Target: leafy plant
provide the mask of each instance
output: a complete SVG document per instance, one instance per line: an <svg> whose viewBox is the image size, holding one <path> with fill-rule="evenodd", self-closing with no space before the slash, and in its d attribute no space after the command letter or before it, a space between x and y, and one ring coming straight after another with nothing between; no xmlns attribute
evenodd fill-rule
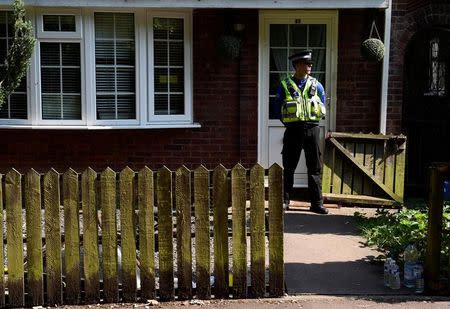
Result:
<svg viewBox="0 0 450 309"><path fill-rule="evenodd" d="M406 246L411 243L415 244L418 250L420 260L424 261L426 246L428 215L427 208L424 204L420 207L416 204L414 209L410 209L404 208L397 212L392 212L383 209L377 211L375 217L368 217L360 213L355 213L356 222L361 232L362 236L366 238L366 245L377 247L383 254L380 258L389 256L394 258L402 264L403 260L402 254ZM447 232L450 230L450 202L444 202L443 221L443 226L444 232L442 236L441 251L441 268L443 272L447 272L448 264L448 252L449 248L448 244L449 236Z"/></svg>
<svg viewBox="0 0 450 309"><path fill-rule="evenodd" d="M14 0L13 9L14 7L14 37L11 45L7 52L7 55L5 61L6 71L5 75L0 77L0 106L4 103L5 99L19 86L22 78L26 75L28 66L34 49L35 41L31 22L25 19L25 9L23 0Z"/></svg>

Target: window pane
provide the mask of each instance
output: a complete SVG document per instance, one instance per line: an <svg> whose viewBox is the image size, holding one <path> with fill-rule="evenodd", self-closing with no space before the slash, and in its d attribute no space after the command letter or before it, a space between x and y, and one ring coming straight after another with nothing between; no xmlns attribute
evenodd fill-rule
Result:
<svg viewBox="0 0 450 309"><path fill-rule="evenodd" d="M270 46L275 47L283 47L287 46L287 25L270 25Z"/></svg>
<svg viewBox="0 0 450 309"><path fill-rule="evenodd" d="M80 66L80 53L79 44L67 43L63 43L61 44L62 52L62 65L69 66Z"/></svg>
<svg viewBox="0 0 450 309"><path fill-rule="evenodd" d="M167 39L168 20L164 18L154 18L153 23L153 33L154 39Z"/></svg>
<svg viewBox="0 0 450 309"><path fill-rule="evenodd" d="M96 41L95 49L96 57L96 65L97 119L136 119L135 80L135 45L134 22L134 15L127 13L95 13Z"/></svg>
<svg viewBox="0 0 450 309"><path fill-rule="evenodd" d="M180 114L184 114L184 95L182 94L174 94L170 95L170 114L173 115Z"/></svg>
<svg viewBox="0 0 450 309"><path fill-rule="evenodd" d="M97 119L101 120L106 119L116 119L115 110L115 96L113 95L97 95L96 99L97 111Z"/></svg>
<svg viewBox="0 0 450 309"><path fill-rule="evenodd" d="M326 26L324 25L309 25L309 46L312 47L325 47L326 45Z"/></svg>
<svg viewBox="0 0 450 309"><path fill-rule="evenodd" d="M41 68L41 91L44 93L59 93L61 92L60 77L60 69L58 68Z"/></svg>
<svg viewBox="0 0 450 309"><path fill-rule="evenodd" d="M118 118L116 119L134 119L136 118L135 107L135 98L134 94L132 95L118 95L117 98L117 102Z"/></svg>
<svg viewBox="0 0 450 309"><path fill-rule="evenodd" d="M290 37L290 46L295 47L301 47L306 48L307 46L307 25L290 25L289 31Z"/></svg>
<svg viewBox="0 0 450 309"><path fill-rule="evenodd" d="M183 66L184 64L184 43L182 42L170 42L169 55L169 65L174 66Z"/></svg>
<svg viewBox="0 0 450 309"><path fill-rule="evenodd" d="M0 38L0 60L2 60L1 63L3 66L4 60L6 58L8 45L7 39Z"/></svg>
<svg viewBox="0 0 450 309"><path fill-rule="evenodd" d="M75 16L71 15L62 15L60 18L61 27L61 31L71 32L75 32L76 31L76 27Z"/></svg>
<svg viewBox="0 0 450 309"><path fill-rule="evenodd" d="M41 65L48 66L56 65L57 67L60 63L60 43L40 43Z"/></svg>
<svg viewBox="0 0 450 309"><path fill-rule="evenodd" d="M160 66L167 66L168 64L168 57L167 53L168 49L168 43L166 42L156 41L154 44L154 64Z"/></svg>
<svg viewBox="0 0 450 309"><path fill-rule="evenodd" d="M81 96L79 95L64 95L63 98L63 119L73 119L71 120L81 119Z"/></svg>
<svg viewBox="0 0 450 309"><path fill-rule="evenodd" d="M326 67L325 65L326 61L325 57L326 53L325 49L321 50L313 50L312 53L313 64L312 71L312 75L316 71L325 71Z"/></svg>
<svg viewBox="0 0 450 309"><path fill-rule="evenodd" d="M167 115L168 113L168 95L166 94L155 94L155 115Z"/></svg>
<svg viewBox="0 0 450 309"><path fill-rule="evenodd" d="M96 88L97 92L114 92L115 86L115 70L112 68L97 68L96 73Z"/></svg>
<svg viewBox="0 0 450 309"><path fill-rule="evenodd" d="M80 43L40 43L41 61L41 81L42 103L42 115L43 119L52 120L77 120L81 119L81 88Z"/></svg>
<svg viewBox="0 0 450 309"><path fill-rule="evenodd" d="M288 54L287 49L277 49L271 48L270 51L270 71L286 71L288 68Z"/></svg>
<svg viewBox="0 0 450 309"><path fill-rule="evenodd" d="M167 69L155 69L154 87L156 92L167 92L168 90L168 74Z"/></svg>
<svg viewBox="0 0 450 309"><path fill-rule="evenodd" d="M44 31L60 31L59 26L59 16L57 15L44 15L43 18L43 25Z"/></svg>
<svg viewBox="0 0 450 309"><path fill-rule="evenodd" d="M7 29L8 21L7 23L8 17L8 12L4 11L0 11L0 37L4 38L5 37L7 36Z"/></svg>
<svg viewBox="0 0 450 309"><path fill-rule="evenodd" d="M184 70L182 69L170 69L169 83L170 91L171 92L183 92L184 90Z"/></svg>
<svg viewBox="0 0 450 309"><path fill-rule="evenodd" d="M81 93L80 68L63 68L62 71L63 89L63 93Z"/></svg>
<svg viewBox="0 0 450 309"><path fill-rule="evenodd" d="M114 42L112 41L96 41L95 48L96 60L96 64L114 64Z"/></svg>
<svg viewBox="0 0 450 309"><path fill-rule="evenodd" d="M172 19L167 19L168 25L169 39L179 40L183 40L184 34L183 21L182 19L178 19L170 18Z"/></svg>
<svg viewBox="0 0 450 309"><path fill-rule="evenodd" d="M122 42L120 41L116 43L116 63L119 65L134 65L135 55L134 41L128 41Z"/></svg>
<svg viewBox="0 0 450 309"><path fill-rule="evenodd" d="M42 115L43 119L48 120L57 120L62 118L61 113L61 96L59 95L42 95Z"/></svg>
<svg viewBox="0 0 450 309"><path fill-rule="evenodd" d="M135 82L134 73L135 75L134 69L122 68L118 68L117 71L117 91L120 92L131 92L131 93L135 91Z"/></svg>

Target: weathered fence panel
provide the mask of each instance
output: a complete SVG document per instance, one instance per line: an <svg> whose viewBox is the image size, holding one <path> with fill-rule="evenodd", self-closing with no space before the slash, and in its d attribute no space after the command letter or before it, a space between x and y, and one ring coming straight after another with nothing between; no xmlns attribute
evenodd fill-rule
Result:
<svg viewBox="0 0 450 309"><path fill-rule="evenodd" d="M7 239L8 276L7 284L8 288L10 306L15 307L24 307L24 277L23 254L22 225L22 196L21 177L20 173L15 170L11 170L5 177L5 199L6 205Z"/></svg>
<svg viewBox="0 0 450 309"><path fill-rule="evenodd" d="M153 299L156 297L155 284L155 253L154 220L154 182L153 180L154 174L147 166L139 172L138 179L138 198L139 220L139 239L141 263L140 271L141 275L141 296L145 299Z"/></svg>
<svg viewBox="0 0 450 309"><path fill-rule="evenodd" d="M0 279L0 307L4 307L5 305L5 282L4 277L5 274L4 269L1 272L2 275ZM0 209L3 211L0 211L0 217L2 224L5 220L3 212L4 207L3 200L3 186L0 185ZM2 240L0 243L0 257L1 261L4 261L4 243ZM3 229L4 228L0 229L0 239L4 240L4 234ZM3 180L4 180L2 175L0 175L0 180L3 184Z"/></svg>
<svg viewBox="0 0 450 309"><path fill-rule="evenodd" d="M283 249L282 168L276 164L268 170L268 201L265 200L265 169L258 165L249 170L238 164L230 170L219 164L212 172L202 166L192 171L183 166L174 172L163 166L155 173L146 167L136 172L127 167L119 173L108 167L99 174L89 167L81 175L71 169L62 174L52 169L48 173L40 174L33 170L23 175L14 170L0 177L4 184L0 188L0 198L4 192L6 215L3 219L6 223L6 238L8 269L0 281L1 306L20 307L29 306L97 303L101 300L106 302L137 301L159 297L160 300L189 299L195 296L200 299L216 298L234 298L274 296L282 296L284 290ZM250 260L247 262L247 243L250 243ZM268 231L265 222L265 216L268 216ZM6 282L6 288L2 288L2 282ZM24 201L22 210L22 192ZM176 249L173 242L176 237ZM4 260L1 249L0 257Z"/></svg>
<svg viewBox="0 0 450 309"><path fill-rule="evenodd" d="M172 200L172 177L171 172L167 167L162 167L157 174L157 196L158 218L158 237L159 255L160 277L160 298L163 300L172 300L174 297L174 282L173 277L174 273L173 266L173 241Z"/></svg>
<svg viewBox="0 0 450 309"><path fill-rule="evenodd" d="M327 200L356 204L360 203L367 204L390 205L403 203L405 158L406 152L406 137L402 135L397 136L391 135L357 134L330 132L326 141L324 162L322 188L324 196Z"/></svg>
<svg viewBox="0 0 450 309"><path fill-rule="evenodd" d="M251 237L251 269L252 293L254 297L263 297L265 293L265 231L265 212L264 171L263 167L259 165L255 165L251 170L250 177L250 192L251 196L250 201L250 215Z"/></svg>
<svg viewBox="0 0 450 309"><path fill-rule="evenodd" d="M215 168L213 178L213 201L214 223L214 271L215 275L214 292L215 297L220 298L229 298L229 275L228 246L228 210L230 197L228 192L229 188L228 171L224 166L220 165Z"/></svg>
<svg viewBox="0 0 450 309"><path fill-rule="evenodd" d="M83 238L84 260L84 268L85 298L87 303L96 303L100 299L99 282L99 260L98 237L97 212L96 203L96 194L95 181L97 176L95 171L89 167L82 175L82 200L83 222Z"/></svg>
<svg viewBox="0 0 450 309"><path fill-rule="evenodd" d="M194 195L195 219L196 264L197 284L197 296L202 299L209 299L211 296L210 271L210 225L209 202L210 197L209 190L209 181L210 183L209 171L203 166L199 166L194 172Z"/></svg>
<svg viewBox="0 0 450 309"><path fill-rule="evenodd" d="M63 199L64 211L65 259L65 270L64 270L66 278L66 303L71 304L78 304L80 300L80 251L79 228L79 217L78 206L79 198L78 175L74 170L70 169L63 175Z"/></svg>
<svg viewBox="0 0 450 309"><path fill-rule="evenodd" d="M111 169L107 167L100 175L100 206L101 212L102 240L102 258L103 280L103 286L105 301L108 302L117 302L119 298L118 287L118 275L117 264L118 260L117 251L117 238L116 215L116 173Z"/></svg>
<svg viewBox="0 0 450 309"><path fill-rule="evenodd" d="M43 268L42 241L42 237L41 233L42 229L41 216L41 191L40 174L33 170L30 170L25 176L25 200L26 220L27 242L27 256L28 278L30 305L35 306L41 305L43 302ZM76 283L79 285L79 278Z"/></svg>
<svg viewBox="0 0 450 309"><path fill-rule="evenodd" d="M191 185L190 172L185 166L176 171L176 218L177 232L178 278L178 296L180 300L188 299L192 297L192 263L191 240Z"/></svg>
<svg viewBox="0 0 450 309"><path fill-rule="evenodd" d="M59 176L57 172L53 169L44 176L43 195L45 215L45 234L47 277L47 303L51 306L62 304L62 273L61 250L60 214L60 195Z"/></svg>

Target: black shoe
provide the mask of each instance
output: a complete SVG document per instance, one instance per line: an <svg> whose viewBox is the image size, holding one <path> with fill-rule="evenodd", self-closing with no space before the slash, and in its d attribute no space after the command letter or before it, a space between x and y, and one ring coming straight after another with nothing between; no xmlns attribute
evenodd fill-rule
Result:
<svg viewBox="0 0 450 309"><path fill-rule="evenodd" d="M310 209L310 211L315 213L322 214L328 214L328 209L323 206L311 206Z"/></svg>

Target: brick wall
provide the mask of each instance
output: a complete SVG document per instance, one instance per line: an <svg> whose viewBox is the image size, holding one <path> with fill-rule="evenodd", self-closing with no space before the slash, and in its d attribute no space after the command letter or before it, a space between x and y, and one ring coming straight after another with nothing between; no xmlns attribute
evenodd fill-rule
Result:
<svg viewBox="0 0 450 309"><path fill-rule="evenodd" d="M369 37L372 17L377 18L377 28L380 33L384 27L380 22L382 20L378 14L368 10L340 10L339 15L338 54L337 106L336 119L336 131L349 132L377 133L379 129L379 110L381 79L381 63L375 63L364 60L361 55L360 48L363 41Z"/></svg>
<svg viewBox="0 0 450 309"><path fill-rule="evenodd" d="M233 17L237 21L245 24L241 62L218 58L216 47L217 37L223 32L227 10L195 10L193 15L194 93L194 121L200 123L202 127L193 129L103 130L96 131L78 130L0 130L2 145L0 149L0 171L3 172L11 167L16 167L21 173L32 167L42 172L53 166L60 172L70 167L80 170L90 166L99 171L107 166L118 170L126 166L136 169L146 165L152 168L159 168L163 163L172 169L184 164L191 169L203 163L208 168L215 167L219 162L230 168L239 161L248 166L254 164L257 159L257 88L258 34L258 12L254 10L233 11ZM239 70L242 76L238 80Z"/></svg>
<svg viewBox="0 0 450 309"><path fill-rule="evenodd" d="M424 1L420 6L416 0L393 0L392 27L389 79L388 98L387 121L387 132L403 133L405 128L402 127L402 105L407 103L403 101L404 73L404 64L405 52L409 42L414 34L420 30L435 26L450 26L450 4L446 3L442 0L438 1L434 0Z"/></svg>

